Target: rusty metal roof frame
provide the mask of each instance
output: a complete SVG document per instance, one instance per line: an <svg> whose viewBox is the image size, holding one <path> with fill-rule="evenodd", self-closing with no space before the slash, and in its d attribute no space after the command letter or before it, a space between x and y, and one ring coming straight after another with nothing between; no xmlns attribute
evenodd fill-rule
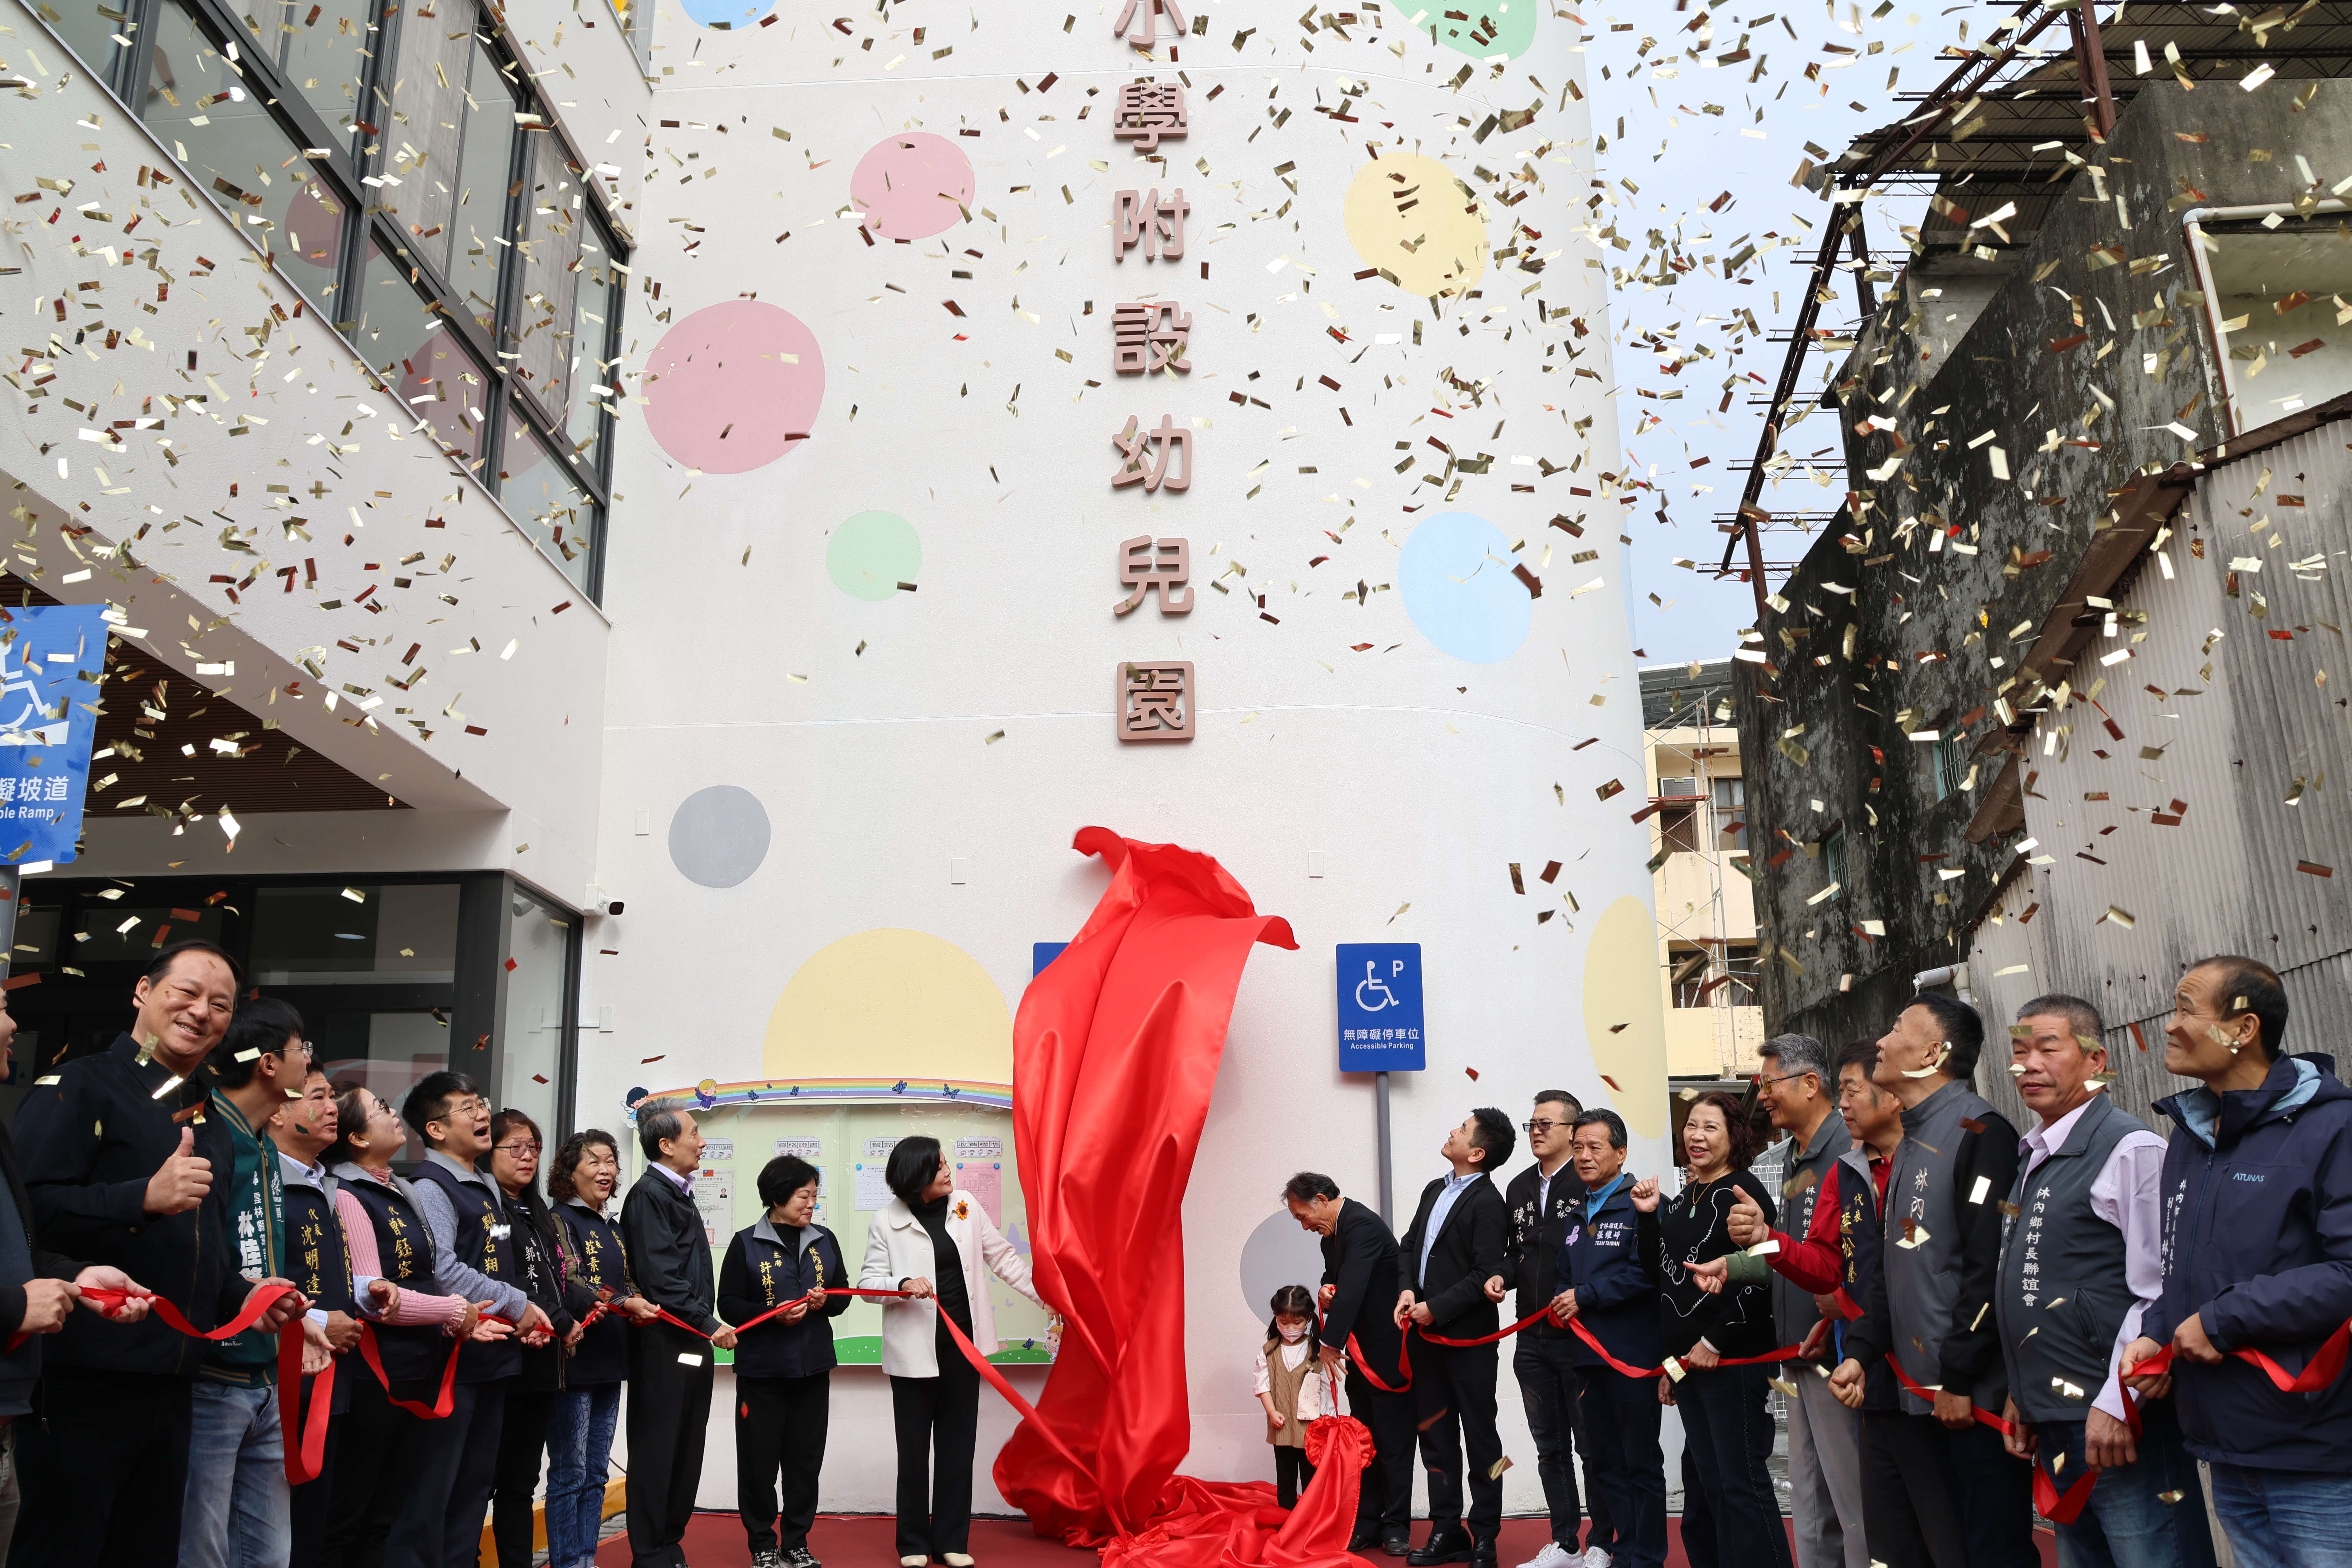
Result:
<svg viewBox="0 0 2352 1568"><path fill-rule="evenodd" d="M2110 59L2131 70L2140 56L2185 81L2215 78L2236 67L2269 65L2282 77L2312 79L2352 74L2352 3L2325 0L2275 5L2257 16L2215 16L2212 6L2182 0L2121 0L2100 23L2096 0L2027 0L1937 88L1917 97L1918 109L1895 124L1861 135L1823 175L1823 190L1836 204L1822 235L1737 514L1740 526L1728 537L1717 576L1740 573L1754 588L1759 626L1767 616L1769 592L1759 525L1772 520L1757 503L1811 346L1838 334L1816 325L1830 274L1843 265L1853 267L1862 324L1876 314L1861 205L1862 194L1881 184L2054 184L2079 163L2051 145L2079 134L2097 145L2115 129L2117 100L2136 96L2137 79L2110 71ZM2063 53L2033 48L2036 38L2063 18L2071 47ZM1732 564L1744 542L1747 564Z"/></svg>

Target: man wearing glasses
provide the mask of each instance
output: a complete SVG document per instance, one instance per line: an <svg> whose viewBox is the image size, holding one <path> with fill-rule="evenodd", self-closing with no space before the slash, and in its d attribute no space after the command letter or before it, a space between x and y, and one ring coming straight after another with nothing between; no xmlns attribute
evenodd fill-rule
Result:
<svg viewBox="0 0 2352 1568"><path fill-rule="evenodd" d="M1591 1450L1583 1430L1580 1375L1569 1354L1570 1332L1548 1319L1517 1336L1514 1361L1552 1528L1549 1541L1524 1568L1606 1568L1615 1538L1601 1491L1592 1481ZM1507 1190L1506 1271L1517 1283L1517 1317L1523 1319L1547 1306L1556 1271L1556 1251L1569 1215L1586 1193L1570 1163L1570 1137L1582 1105L1566 1090L1548 1089L1538 1094L1531 1118L1523 1124L1535 1163L1512 1179ZM1584 1457L1583 1500L1593 1521L1588 1544L1579 1555L1580 1497L1572 1460L1579 1452Z"/></svg>

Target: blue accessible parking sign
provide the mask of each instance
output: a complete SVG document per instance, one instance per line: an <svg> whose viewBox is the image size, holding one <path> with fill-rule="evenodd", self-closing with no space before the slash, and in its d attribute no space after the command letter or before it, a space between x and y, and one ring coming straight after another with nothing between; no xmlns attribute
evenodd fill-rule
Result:
<svg viewBox="0 0 2352 1568"><path fill-rule="evenodd" d="M1337 986L1339 1069L1344 1072L1421 1071L1426 1067L1421 944L1417 943L1337 944Z"/></svg>

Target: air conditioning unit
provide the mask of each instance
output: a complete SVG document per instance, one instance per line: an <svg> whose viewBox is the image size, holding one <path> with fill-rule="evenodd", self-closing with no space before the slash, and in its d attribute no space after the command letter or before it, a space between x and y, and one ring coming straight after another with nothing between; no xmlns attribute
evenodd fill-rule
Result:
<svg viewBox="0 0 2352 1568"><path fill-rule="evenodd" d="M1663 799L1695 798L1701 795L1700 780L1695 777L1683 777L1664 776L1658 781L1658 797Z"/></svg>

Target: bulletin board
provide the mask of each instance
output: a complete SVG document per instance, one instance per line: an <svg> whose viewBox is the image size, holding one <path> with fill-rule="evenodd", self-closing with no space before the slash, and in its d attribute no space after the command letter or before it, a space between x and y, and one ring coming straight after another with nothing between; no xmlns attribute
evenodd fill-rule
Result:
<svg viewBox="0 0 2352 1568"><path fill-rule="evenodd" d="M968 1190L1024 1258L1031 1238L1014 1158L1009 1086L975 1083L911 1084L803 1079L793 1083L704 1084L663 1093L687 1100L707 1142L693 1191L718 1266L733 1234L756 1223L764 1211L756 1188L760 1170L777 1154L796 1154L821 1172L817 1221L835 1233L854 1286L866 1246L869 1223L891 1197L883 1177L890 1151L901 1138L924 1134L940 1140L959 1189ZM1054 1359L1044 1310L991 1275L983 1275L1002 1349L990 1359L1000 1363L1043 1363ZM834 1323L836 1354L843 1364L880 1363L882 1303L857 1300ZM645 1165L632 1138L629 1153L632 1179Z"/></svg>

